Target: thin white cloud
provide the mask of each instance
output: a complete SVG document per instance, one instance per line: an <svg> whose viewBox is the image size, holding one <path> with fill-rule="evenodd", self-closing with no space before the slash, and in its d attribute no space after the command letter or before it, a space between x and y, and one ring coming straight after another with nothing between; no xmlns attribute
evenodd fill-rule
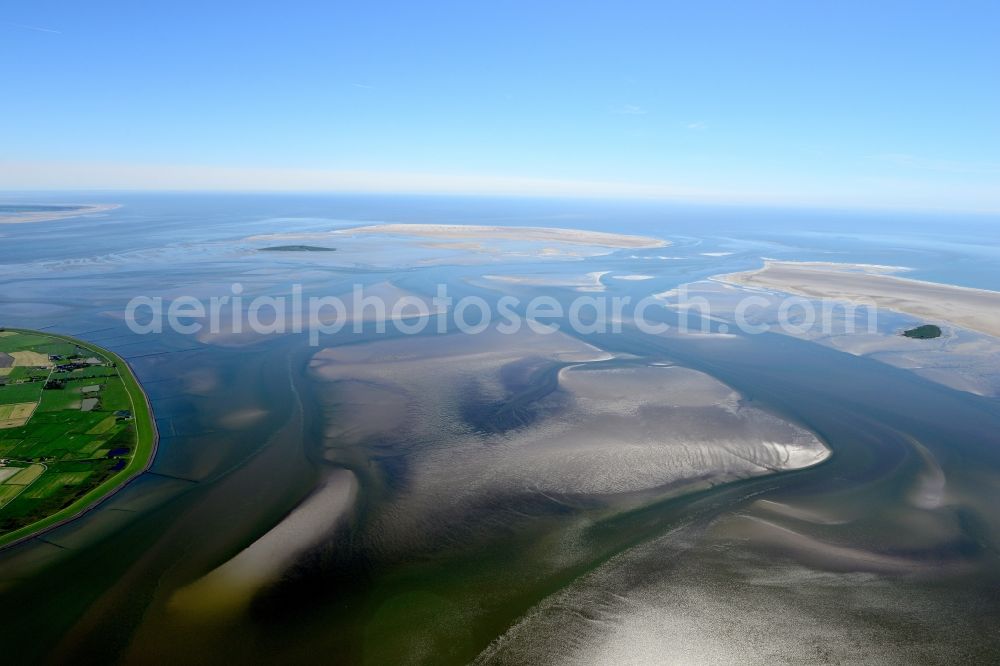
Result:
<svg viewBox="0 0 1000 666"><path fill-rule="evenodd" d="M62 32L58 30L37 26L23 24L5 21L1 21L0 24L33 31L54 34L62 34Z"/></svg>
<svg viewBox="0 0 1000 666"><path fill-rule="evenodd" d="M372 90L375 89L375 86L356 82L350 84L356 88L368 90Z"/></svg>
<svg viewBox="0 0 1000 666"><path fill-rule="evenodd" d="M615 108L614 112L621 115L644 115L648 114L648 110L642 106L627 104Z"/></svg>
<svg viewBox="0 0 1000 666"><path fill-rule="evenodd" d="M689 130L703 130L708 129L708 123L704 121L694 121L686 124L685 127Z"/></svg>

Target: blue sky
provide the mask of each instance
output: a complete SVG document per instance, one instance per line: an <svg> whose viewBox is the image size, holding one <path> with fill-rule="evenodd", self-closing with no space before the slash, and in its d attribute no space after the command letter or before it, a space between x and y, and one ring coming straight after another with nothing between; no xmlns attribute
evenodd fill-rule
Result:
<svg viewBox="0 0 1000 666"><path fill-rule="evenodd" d="M34 2L0 7L0 189L65 188L337 189L594 195L839 206L1000 210L1000 2L455 2Z"/></svg>

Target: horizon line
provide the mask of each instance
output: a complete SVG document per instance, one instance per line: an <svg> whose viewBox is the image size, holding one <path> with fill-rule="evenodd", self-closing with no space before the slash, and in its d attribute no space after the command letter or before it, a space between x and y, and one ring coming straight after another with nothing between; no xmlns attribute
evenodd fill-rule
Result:
<svg viewBox="0 0 1000 666"><path fill-rule="evenodd" d="M39 192L62 193L83 192L161 193L276 194L423 196L540 199L599 200L641 203L668 203L710 206L892 212L955 213L975 215L1000 215L1000 205L992 207L866 200L864 196L847 202L848 197L819 192L797 196L787 193L683 188L660 184L616 181L543 178L498 175L355 171L324 169L233 167L48 161L24 161L0 160L0 193L25 194Z"/></svg>

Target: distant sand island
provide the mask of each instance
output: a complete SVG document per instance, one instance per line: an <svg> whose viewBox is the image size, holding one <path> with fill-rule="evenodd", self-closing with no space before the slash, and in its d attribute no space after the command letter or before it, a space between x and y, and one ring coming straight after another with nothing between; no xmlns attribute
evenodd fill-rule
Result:
<svg viewBox="0 0 1000 666"><path fill-rule="evenodd" d="M553 242L633 249L661 247L667 246L670 242L649 237L561 228L533 227L513 227L466 225L428 224L382 224L342 230L338 233L347 234L373 234L400 235L442 239L500 240Z"/></svg>
<svg viewBox="0 0 1000 666"><path fill-rule="evenodd" d="M112 210L120 207L120 204L0 204L0 224L13 224L51 221Z"/></svg>
<svg viewBox="0 0 1000 666"><path fill-rule="evenodd" d="M515 227L439 224L376 224L317 233L279 234L253 237L249 240L276 239L295 240L314 239L361 235L391 235L424 238L447 241L480 241L549 242L623 249L638 249L664 247L671 243L665 240L641 236L561 228L533 227Z"/></svg>
<svg viewBox="0 0 1000 666"><path fill-rule="evenodd" d="M785 292L811 298L826 298L856 301L868 301L880 307L926 320L944 322L996 337L1000 337L1000 292L922 281L888 275L904 268L863 264L843 264L820 262L787 262L766 260L763 268L757 270L718 276L716 280L739 286Z"/></svg>

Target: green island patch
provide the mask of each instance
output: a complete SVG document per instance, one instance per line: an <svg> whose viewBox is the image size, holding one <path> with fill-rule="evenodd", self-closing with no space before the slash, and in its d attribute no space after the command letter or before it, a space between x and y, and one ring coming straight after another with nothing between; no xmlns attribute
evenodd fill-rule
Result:
<svg viewBox="0 0 1000 666"><path fill-rule="evenodd" d="M259 248L259 251L266 252L329 252L336 251L336 248L318 246L304 245L283 245L279 246L275 246Z"/></svg>
<svg viewBox="0 0 1000 666"><path fill-rule="evenodd" d="M92 344L61 335L17 329L0 329L0 362L6 372L0 374L0 548L25 539L80 516L148 468L156 449L157 435L149 402L127 363L117 355Z"/></svg>
<svg viewBox="0 0 1000 666"><path fill-rule="evenodd" d="M924 325L911 329L907 330L902 333L903 336L914 339L932 339L940 337L942 334L942 330L937 325Z"/></svg>

